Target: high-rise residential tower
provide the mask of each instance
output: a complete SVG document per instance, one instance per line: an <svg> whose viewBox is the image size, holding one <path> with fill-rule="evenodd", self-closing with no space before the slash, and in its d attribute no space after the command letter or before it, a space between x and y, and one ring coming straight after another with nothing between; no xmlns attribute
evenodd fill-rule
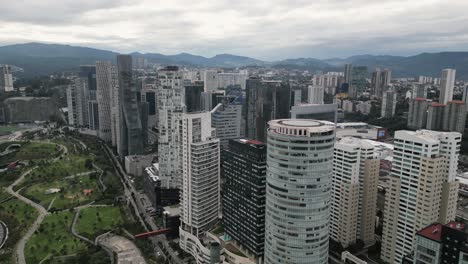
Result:
<svg viewBox="0 0 468 264"><path fill-rule="evenodd" d="M14 91L13 82L13 76L11 72L11 66L7 65L0 65L0 92L9 92Z"/></svg>
<svg viewBox="0 0 468 264"><path fill-rule="evenodd" d="M445 131L458 132L463 133L465 129L465 125L467 112L467 107L463 101L449 101L445 108L442 129Z"/></svg>
<svg viewBox="0 0 468 264"><path fill-rule="evenodd" d="M455 219L458 194L458 181L456 180L459 151L461 143L461 134L457 132L438 132L427 130L414 131L397 131L395 135L392 168L385 199L381 258L387 263L401 263L402 259L414 249L415 235L417 231L434 222L445 224Z"/></svg>
<svg viewBox="0 0 468 264"><path fill-rule="evenodd" d="M269 121L267 148L266 206L265 231L265 263L292 263L303 264L328 263L328 250L333 153L335 138L335 127L333 123L324 121L294 119L284 119Z"/></svg>
<svg viewBox="0 0 468 264"><path fill-rule="evenodd" d="M426 127L427 115L427 110L432 101L422 98L417 98L415 99L410 99L409 103L408 122L407 121L408 128L413 129L422 129Z"/></svg>
<svg viewBox="0 0 468 264"><path fill-rule="evenodd" d="M261 262L264 251L265 220L266 156L266 145L258 141L245 139L229 140L229 147L222 151L222 172L224 181L223 196L223 221L226 234L233 239Z"/></svg>
<svg viewBox="0 0 468 264"><path fill-rule="evenodd" d="M389 90L385 92L384 91L383 95L381 111L381 117L391 117L395 115L397 99L397 94L395 91Z"/></svg>
<svg viewBox="0 0 468 264"><path fill-rule="evenodd" d="M375 72L373 72L372 77L371 83L372 85L373 93L376 97L381 98L386 88L390 83L391 79L391 71L388 69L383 69L377 68Z"/></svg>
<svg viewBox="0 0 468 264"><path fill-rule="evenodd" d="M368 245L374 241L374 234L377 199L379 170L380 166L380 160L375 157L375 148L368 140L349 137L344 137L335 143L333 163L333 171L331 213L330 235L333 240L340 243L345 248L354 243L359 239Z"/></svg>
<svg viewBox="0 0 468 264"><path fill-rule="evenodd" d="M211 117L209 112L204 112L200 113L187 113L182 116L180 128L182 136L181 146L182 150L181 158L182 176L180 192L180 209L181 207L179 232L180 238L179 243L181 248L196 258L198 263L218 263L216 262L210 262L210 251L207 245L201 242L206 235L206 232L210 230L218 220L220 205L220 152L219 139L214 138L215 132L211 125Z"/></svg>
<svg viewBox="0 0 468 264"><path fill-rule="evenodd" d="M450 101L454 100L453 99L453 93L455 82L456 69L443 69L441 77L440 90L439 103L446 104Z"/></svg>
<svg viewBox="0 0 468 264"><path fill-rule="evenodd" d="M126 156L131 155L140 154L143 152L144 142L144 133L141 121L141 108L138 102L135 84L133 79L132 66L132 57L129 55L117 55L117 66L119 82L120 114L120 137L119 148L121 152L119 154L122 159Z"/></svg>
<svg viewBox="0 0 468 264"><path fill-rule="evenodd" d="M183 74L176 66L169 66L158 71L157 82L157 96L159 139L158 147L159 159L159 165L162 188L181 188L181 175L182 171L180 158L182 149L181 148L182 137L180 134L180 124L183 114L186 110L185 101L185 89L183 85Z"/></svg>
<svg viewBox="0 0 468 264"><path fill-rule="evenodd" d="M344 78L344 82L350 84L352 79L352 68L353 68L352 64L345 64Z"/></svg>
<svg viewBox="0 0 468 264"><path fill-rule="evenodd" d="M324 88L320 86L311 85L308 87L309 91L309 104L324 104Z"/></svg>

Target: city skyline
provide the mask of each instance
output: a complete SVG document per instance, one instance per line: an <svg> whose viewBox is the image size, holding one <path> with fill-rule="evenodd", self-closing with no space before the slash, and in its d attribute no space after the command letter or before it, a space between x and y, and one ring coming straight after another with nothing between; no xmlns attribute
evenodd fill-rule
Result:
<svg viewBox="0 0 468 264"><path fill-rule="evenodd" d="M422 52L455 51L467 50L468 35L464 26L468 21L463 11L468 7L468 2L453 0L449 1L427 0L407 3L399 0L381 1L377 3L365 0L315 2L278 0L273 2L262 1L253 3L245 1L230 2L226 1L204 1L195 3L176 1L155 5L146 0L116 1L83 1L73 4L53 0L10 3L2 7L4 15L0 19L4 27L0 28L0 45L31 42L60 43L112 50L124 53L136 51L175 54L185 52L211 57L216 54L227 53L249 56L264 60L275 60L298 57L332 58L363 54L415 55ZM35 10L48 10L48 12L35 12Z"/></svg>

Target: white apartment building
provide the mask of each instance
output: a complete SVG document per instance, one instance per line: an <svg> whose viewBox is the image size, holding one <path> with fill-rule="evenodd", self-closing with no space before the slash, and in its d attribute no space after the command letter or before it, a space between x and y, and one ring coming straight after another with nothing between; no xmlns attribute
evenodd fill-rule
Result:
<svg viewBox="0 0 468 264"><path fill-rule="evenodd" d="M367 140L350 137L344 137L335 143L333 162L333 171L331 213L330 237L335 241L340 243L345 248L354 243L359 239L363 241L367 244L372 244L374 240L375 219L376 211L380 160L375 158L376 154L374 145Z"/></svg>
<svg viewBox="0 0 468 264"><path fill-rule="evenodd" d="M308 89L309 93L308 92L309 98L309 104L324 104L324 87L320 86L313 85L309 85Z"/></svg>
<svg viewBox="0 0 468 264"><path fill-rule="evenodd" d="M175 67L168 67L158 71L157 82L157 99L158 117L159 139L158 146L161 186L164 188L181 188L181 157L180 148L182 140L180 133L179 123L182 119L182 115L185 111L185 89L183 85L183 74Z"/></svg>
<svg viewBox="0 0 468 264"><path fill-rule="evenodd" d="M456 69L443 69L442 72L440 84L440 90L439 103L446 104L450 101L454 100L453 99L453 94L455 82Z"/></svg>
<svg viewBox="0 0 468 264"><path fill-rule="evenodd" d="M204 112L200 113L187 113L182 115L182 123L181 127L182 137L181 145L182 183L180 190L180 209L181 207L179 235L180 237L179 243L181 248L192 255L196 259L197 263L210 263L210 252L208 243L200 243L207 239L207 233L214 225L218 219L220 208L220 150L219 139L215 138L215 129L211 127L211 116L209 112Z"/></svg>
<svg viewBox="0 0 468 264"><path fill-rule="evenodd" d="M427 130L420 130L416 131L397 131L395 135L392 168L385 199L381 259L389 263L401 263L403 257L412 252L415 239L415 233L428 225L435 222L445 224L455 219L459 184L456 179L459 151L461 143L461 134L457 132L438 132Z"/></svg>

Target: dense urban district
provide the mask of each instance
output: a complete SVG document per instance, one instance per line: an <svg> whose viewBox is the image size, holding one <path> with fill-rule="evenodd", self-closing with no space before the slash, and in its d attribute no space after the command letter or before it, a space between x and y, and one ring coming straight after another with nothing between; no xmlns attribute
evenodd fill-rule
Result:
<svg viewBox="0 0 468 264"><path fill-rule="evenodd" d="M457 70L444 65L438 72L419 76L392 76L392 69L384 65L372 68L345 62L333 71L318 70L307 66L257 64L251 61L233 66L200 65L183 63L166 63L134 53L61 70L47 76L30 77L32 73L16 65L0 64L0 262L21 264L54 263L188 263L257 264L288 263L301 264L336 263L468 263L468 139L467 135L468 81L457 78Z"/></svg>

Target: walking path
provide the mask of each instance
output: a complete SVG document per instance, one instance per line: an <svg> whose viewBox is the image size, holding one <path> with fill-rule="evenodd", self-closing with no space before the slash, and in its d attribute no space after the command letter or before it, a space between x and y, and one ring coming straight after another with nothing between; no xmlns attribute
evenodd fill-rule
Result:
<svg viewBox="0 0 468 264"><path fill-rule="evenodd" d="M16 256L18 264L26 264L24 252L25 244L34 233L39 227L43 220L44 220L45 216L49 214L45 208L39 204L36 203L19 194L12 189L21 182L24 178L28 174L38 166L36 166L24 173L14 182L6 189L7 192L23 202L35 208L39 213L38 217L26 233L20 240L17 245L16 250Z"/></svg>
<svg viewBox="0 0 468 264"><path fill-rule="evenodd" d="M25 245L38 228L44 219L49 213L43 206L30 200L19 193L21 189L14 192L14 187L23 181L25 177L35 169L39 167L35 166L24 173L9 186L6 188L6 192L7 192L21 201L35 208L39 213L37 218L28 230L25 235L21 238L16 246L16 258L18 264L26 264L25 256L24 253ZM48 142L33 141L36 142L54 144L59 145L63 152L57 157L52 159L52 162L58 161L62 157L68 153L68 149L64 145Z"/></svg>

